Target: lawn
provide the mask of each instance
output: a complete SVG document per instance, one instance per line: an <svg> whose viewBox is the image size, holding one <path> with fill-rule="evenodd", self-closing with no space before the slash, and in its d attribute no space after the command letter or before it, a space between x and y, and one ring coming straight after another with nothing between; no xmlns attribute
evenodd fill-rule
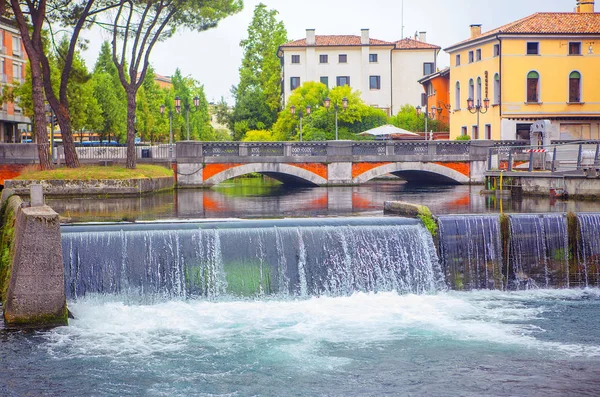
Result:
<svg viewBox="0 0 600 397"><path fill-rule="evenodd" d="M113 166L82 166L78 168L59 168L52 170L40 171L33 168L29 169L25 169L21 175L13 179L18 180L121 180L130 179L149 178L168 177L173 176L173 171L164 167L160 166L144 164L138 164L136 169L128 169L124 166L119 165Z"/></svg>

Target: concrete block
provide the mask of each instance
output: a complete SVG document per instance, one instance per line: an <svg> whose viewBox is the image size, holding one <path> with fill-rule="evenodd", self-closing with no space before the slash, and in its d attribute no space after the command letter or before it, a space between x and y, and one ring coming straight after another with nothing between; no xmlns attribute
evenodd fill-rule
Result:
<svg viewBox="0 0 600 397"><path fill-rule="evenodd" d="M339 162L337 163L332 163L328 164L328 181L330 185L343 184L352 184L352 162Z"/></svg>
<svg viewBox="0 0 600 397"><path fill-rule="evenodd" d="M34 184L30 185L30 205L33 207L37 207L42 206L45 204L43 191L43 186L40 184Z"/></svg>
<svg viewBox="0 0 600 397"><path fill-rule="evenodd" d="M10 328L42 328L66 325L68 321L67 314L66 298L64 288L64 272L59 217L57 213L47 206L19 208L16 218L11 276L4 307L4 314L6 326Z"/></svg>
<svg viewBox="0 0 600 397"><path fill-rule="evenodd" d="M419 213L420 206L410 203L398 201L384 201L384 213L390 213L408 217L417 217Z"/></svg>
<svg viewBox="0 0 600 397"><path fill-rule="evenodd" d="M181 187L199 187L203 186L203 171L204 165L201 163L179 163L177 166L177 185Z"/></svg>

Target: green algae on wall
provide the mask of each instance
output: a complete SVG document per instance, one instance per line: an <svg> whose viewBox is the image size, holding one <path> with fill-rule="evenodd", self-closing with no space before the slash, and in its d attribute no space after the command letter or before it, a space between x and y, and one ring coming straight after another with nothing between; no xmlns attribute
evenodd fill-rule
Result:
<svg viewBox="0 0 600 397"><path fill-rule="evenodd" d="M13 195L3 202L0 211L0 229L1 233L0 244L0 298L3 304L5 303L10 282L14 249L15 227L17 210L22 204L20 197Z"/></svg>

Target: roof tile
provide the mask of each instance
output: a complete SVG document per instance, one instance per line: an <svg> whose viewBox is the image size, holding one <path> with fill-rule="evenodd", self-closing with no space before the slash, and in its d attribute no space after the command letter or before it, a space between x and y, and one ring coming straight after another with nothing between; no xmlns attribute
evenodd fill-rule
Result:
<svg viewBox="0 0 600 397"><path fill-rule="evenodd" d="M553 13L536 13L508 24L502 26L484 33L480 36L468 39L448 47L448 49L465 44L471 41L483 39L498 34L581 34L600 34L600 13L567 13L555 12Z"/></svg>
<svg viewBox="0 0 600 397"><path fill-rule="evenodd" d="M314 37L316 41L316 46L361 46L361 37L354 35L318 35ZM306 38L298 40L292 41L284 44L280 47L307 47ZM395 44L392 43L376 39L370 39L370 45L387 45L391 46Z"/></svg>

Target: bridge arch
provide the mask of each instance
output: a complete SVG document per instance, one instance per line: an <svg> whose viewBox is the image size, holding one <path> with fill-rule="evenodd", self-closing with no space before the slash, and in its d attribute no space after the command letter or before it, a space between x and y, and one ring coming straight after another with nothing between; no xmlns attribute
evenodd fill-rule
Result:
<svg viewBox="0 0 600 397"><path fill-rule="evenodd" d="M435 163L425 162L397 162L379 166L359 175L353 179L353 183L360 184L367 182L370 180L384 175L390 173L400 177L410 182L425 182L463 184L468 184L471 182L469 177L453 169Z"/></svg>
<svg viewBox="0 0 600 397"><path fill-rule="evenodd" d="M271 177L282 182L299 185L318 186L327 185L327 179L305 169L284 163L250 163L235 166L222 171L208 178L204 181L204 185L209 186L216 185L229 179L245 175L251 173L260 173Z"/></svg>

